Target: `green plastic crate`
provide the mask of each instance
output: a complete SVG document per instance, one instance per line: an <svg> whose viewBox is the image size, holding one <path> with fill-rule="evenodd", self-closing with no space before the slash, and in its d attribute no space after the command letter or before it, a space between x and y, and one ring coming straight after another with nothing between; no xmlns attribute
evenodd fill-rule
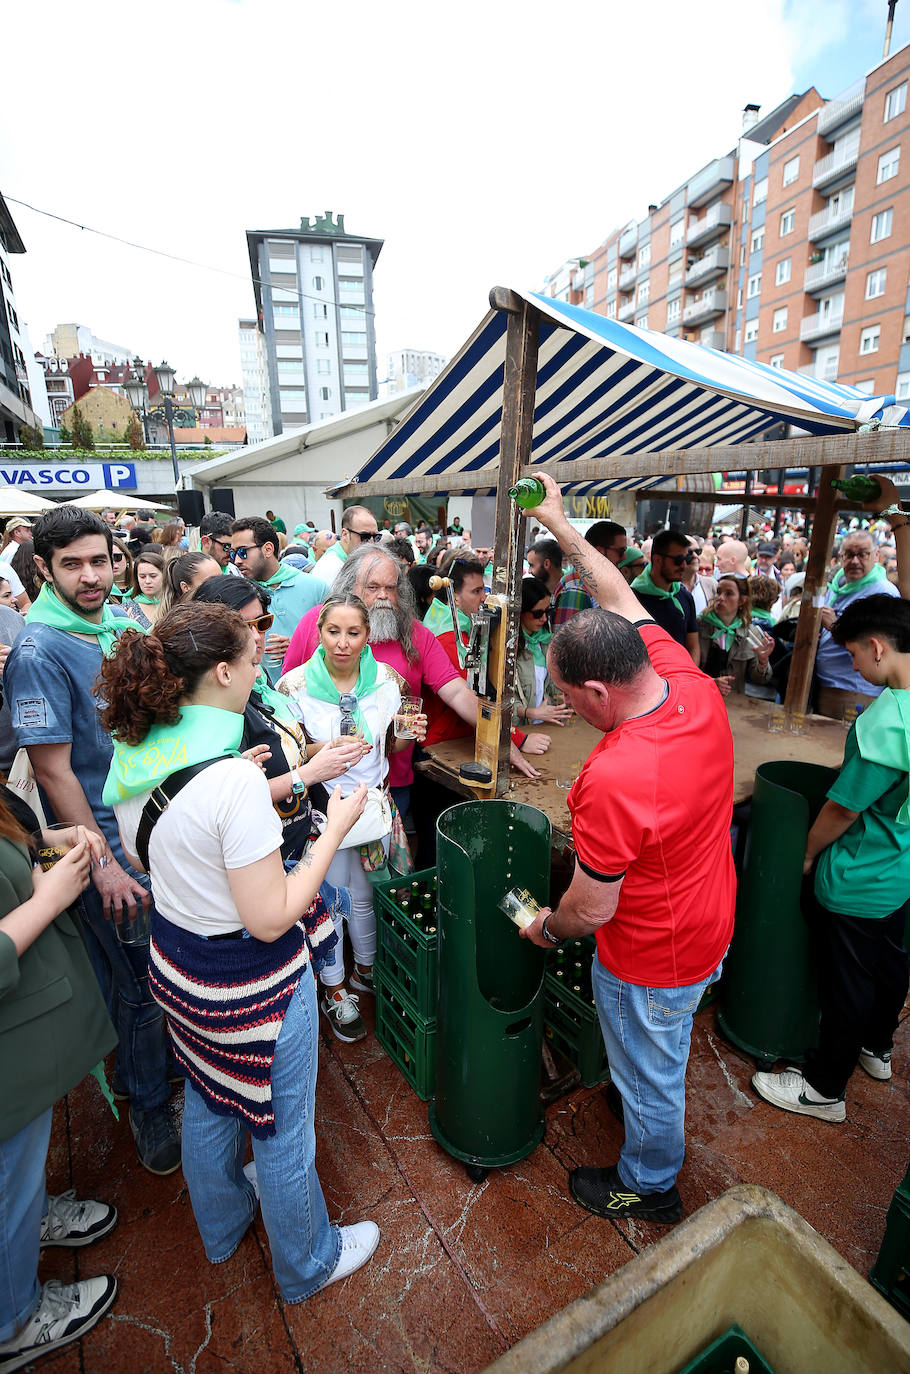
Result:
<svg viewBox="0 0 910 1374"><path fill-rule="evenodd" d="M872 1284L904 1317L910 1319L910 1170L896 1190L887 1214L885 1233L879 1253L869 1277Z"/></svg>
<svg viewBox="0 0 910 1374"><path fill-rule="evenodd" d="M435 1089L435 1062L436 1020L421 1017L400 990L387 979L381 968L374 964L374 975L376 998L376 1037L422 1100L427 1101L433 1096Z"/></svg>
<svg viewBox="0 0 910 1374"><path fill-rule="evenodd" d="M422 885L435 882L437 869L433 868L377 885L374 889L374 907L377 919L377 944L376 967L403 992L419 1015L426 1020L435 1020L437 996L437 957L436 906L419 922L403 909L396 898L415 883Z"/></svg>
<svg viewBox="0 0 910 1374"><path fill-rule="evenodd" d="M586 936L563 944L561 962L555 954L550 956L545 977L544 1002L544 1036L577 1068L584 1087L593 1087L609 1078L609 1068L598 1016L593 1003L590 969L595 947L593 937ZM563 976L559 977L556 970L562 965Z"/></svg>
<svg viewBox="0 0 910 1374"><path fill-rule="evenodd" d="M704 1350L680 1370L678 1374L732 1374L737 1358L742 1357L747 1361L750 1374L775 1374L773 1367L767 1362L739 1325L734 1323Z"/></svg>

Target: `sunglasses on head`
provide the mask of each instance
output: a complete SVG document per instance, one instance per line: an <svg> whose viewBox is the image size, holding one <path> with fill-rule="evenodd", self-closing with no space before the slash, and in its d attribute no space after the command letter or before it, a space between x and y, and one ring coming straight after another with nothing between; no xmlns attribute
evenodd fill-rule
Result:
<svg viewBox="0 0 910 1374"><path fill-rule="evenodd" d="M256 548L260 548L263 546L257 542L248 546L241 546L230 549L229 554L231 561L246 560L251 549Z"/></svg>
<svg viewBox="0 0 910 1374"><path fill-rule="evenodd" d="M270 629L274 622L274 615L270 613L265 613L257 617L248 621L248 624L257 631L264 632Z"/></svg>

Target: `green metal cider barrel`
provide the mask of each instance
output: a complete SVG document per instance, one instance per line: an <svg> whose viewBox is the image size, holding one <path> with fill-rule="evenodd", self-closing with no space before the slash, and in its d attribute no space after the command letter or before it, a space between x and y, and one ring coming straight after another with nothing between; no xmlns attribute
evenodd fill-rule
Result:
<svg viewBox="0 0 910 1374"><path fill-rule="evenodd" d="M444 812L438 819L438 975L436 1096L428 1111L432 1134L448 1153L472 1167L506 1166L527 1156L541 1140L545 1123L539 1094L543 1019L544 951L519 936L518 929L497 906L511 887L526 888L541 906L548 900L551 824L546 815L535 807L491 799L457 805Z"/></svg>
<svg viewBox="0 0 910 1374"><path fill-rule="evenodd" d="M739 877L734 935L725 965L720 992L719 1027L731 1042L765 1064L782 1058L802 1062L807 1050L817 1044L818 1018L817 972L808 926L801 909L802 868L808 832L838 771L803 762L775 761L760 765L757 770L742 872Z"/></svg>

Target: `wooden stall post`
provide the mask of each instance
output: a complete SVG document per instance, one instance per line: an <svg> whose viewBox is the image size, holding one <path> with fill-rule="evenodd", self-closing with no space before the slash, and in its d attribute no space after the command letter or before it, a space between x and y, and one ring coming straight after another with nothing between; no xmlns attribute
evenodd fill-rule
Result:
<svg viewBox="0 0 910 1374"><path fill-rule="evenodd" d="M784 707L790 713L802 713L806 710L821 623L821 612L827 588L827 566L836 526L836 492L830 485L832 479L840 477L845 469L841 466L827 466L819 469L819 485L806 567L806 573Z"/></svg>
<svg viewBox="0 0 910 1374"><path fill-rule="evenodd" d="M505 658L502 675L500 731L495 795L503 795L509 787L509 763L521 598L521 572L524 548L524 522L509 495L522 470L530 462L536 385L540 313L520 297L503 288L493 288L490 294L491 309L508 312L494 534L492 593L506 598Z"/></svg>

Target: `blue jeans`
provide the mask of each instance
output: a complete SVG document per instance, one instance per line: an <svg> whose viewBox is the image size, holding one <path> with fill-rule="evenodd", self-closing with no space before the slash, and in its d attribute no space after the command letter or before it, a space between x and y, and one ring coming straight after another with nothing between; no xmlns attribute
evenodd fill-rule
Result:
<svg viewBox="0 0 910 1374"><path fill-rule="evenodd" d="M668 989L635 985L616 978L594 954L592 978L594 996L608 1057L611 1077L623 1100L625 1139L618 1163L618 1173L625 1187L640 1193L663 1192L673 1187L685 1156L685 1079L693 1018L706 988L719 979L723 962L712 974L697 984Z"/></svg>
<svg viewBox="0 0 910 1374"><path fill-rule="evenodd" d="M170 1095L166 1069L167 1047L163 1014L150 992L148 977L149 941L132 946L122 945L117 937L113 921L105 917L99 893L91 883L82 893L83 924L88 952L104 998L119 1038L115 1069L116 1074L124 1082L134 1109L141 1113L165 1103Z"/></svg>
<svg viewBox="0 0 910 1374"><path fill-rule="evenodd" d="M314 1102L318 1060L318 1015L315 980L309 967L302 974L283 1021L273 1059L271 1084L276 1133L265 1139L252 1138L262 1214L268 1236L274 1270L284 1302L298 1303L322 1288L337 1265L341 1249L340 1230L330 1224L315 1165ZM248 1130L239 1118L216 1115L187 1078L182 1135L182 1163L193 1209L207 1257L215 1264L228 1259L236 1249L257 1210L253 1189L241 1170Z"/></svg>
<svg viewBox="0 0 910 1374"><path fill-rule="evenodd" d="M51 1130L52 1109L48 1109L12 1137L0 1143L0 1341L11 1340L31 1316L39 1301L42 1288L37 1276L41 1219L47 1207L45 1180L45 1168Z"/></svg>

